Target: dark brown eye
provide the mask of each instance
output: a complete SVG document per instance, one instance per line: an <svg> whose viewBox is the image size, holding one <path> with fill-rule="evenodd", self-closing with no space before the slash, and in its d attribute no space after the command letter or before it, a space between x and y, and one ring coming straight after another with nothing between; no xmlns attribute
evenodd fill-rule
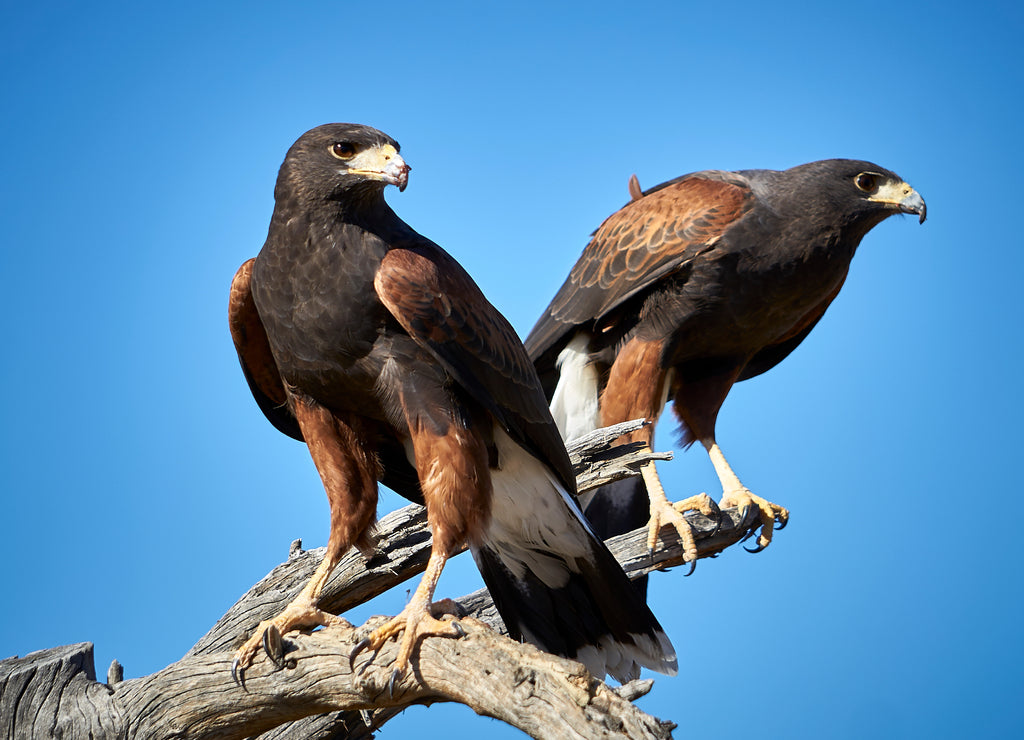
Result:
<svg viewBox="0 0 1024 740"><path fill-rule="evenodd" d="M331 152L334 156L340 159L345 160L352 158L356 153L355 146L348 142L337 142L332 145Z"/></svg>
<svg viewBox="0 0 1024 740"><path fill-rule="evenodd" d="M878 182L878 176L870 173L860 173L855 178L855 185L861 190L865 192L870 192L876 189Z"/></svg>

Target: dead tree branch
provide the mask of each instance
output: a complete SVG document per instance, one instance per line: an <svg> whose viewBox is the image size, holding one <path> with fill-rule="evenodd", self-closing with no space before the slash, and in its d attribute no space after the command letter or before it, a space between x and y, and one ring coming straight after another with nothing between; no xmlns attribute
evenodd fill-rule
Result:
<svg viewBox="0 0 1024 740"><path fill-rule="evenodd" d="M396 645L390 642L374 657L360 654L353 673L348 657L353 645L375 624L376 617L362 627L285 636L285 669L278 669L262 654L246 673L244 688L232 682L230 666L235 647L260 621L276 615L305 584L323 555L323 548L306 552L293 544L291 556L246 593L180 661L150 676L121 681L113 665L108 684L96 683L91 643L57 648L0 662L0 725L11 738L218 738L242 738L264 733L263 738L370 738L366 720L377 727L409 704L454 700L542 739L604 737L667 738L672 727L637 710L629 701L650 688L632 686L613 691L586 673L582 666L509 640L486 590L459 599L468 635L462 639L427 638L421 642L412 670L388 689ZM429 554L430 534L422 507L410 506L385 517L378 524L378 553L368 562L353 550L337 569L323 592L321 606L339 614L422 572ZM630 422L610 430L601 430L571 446L582 490L632 474L650 457L629 446L611 447L615 439L638 423ZM643 529L609 540L609 546L631 577L682 564L682 549L672 529L666 528L657 550L648 552ZM690 515L701 557L713 554L744 538L757 517L752 511L744 522L734 509L724 512L720 526L698 514Z"/></svg>
<svg viewBox="0 0 1024 740"><path fill-rule="evenodd" d="M362 724L358 710L443 701L462 702L482 714L510 723L537 738L556 740L596 737L668 738L670 727L654 720L587 673L580 664L555 657L503 637L481 623L464 618L465 639L424 639L418 650L413 670L389 687L398 645L391 642L375 656L360 656L353 671L349 666L349 652L365 632L384 621L378 617L359 629L331 628L309 634L289 635L285 642L285 667L279 671L269 660L261 659L246 672L244 689L232 680L230 651L186 658L157 673L109 686L97 683L85 667L91 663L91 645L85 643L0 662L0 672L4 677L0 715L14 721L7 725L9 738L90 738L228 740L253 736L276 726L314 714L344 709L354 728Z"/></svg>

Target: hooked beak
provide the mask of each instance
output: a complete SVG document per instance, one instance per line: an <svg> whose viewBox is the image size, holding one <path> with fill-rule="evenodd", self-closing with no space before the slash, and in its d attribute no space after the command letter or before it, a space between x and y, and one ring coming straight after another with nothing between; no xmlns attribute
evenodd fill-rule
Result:
<svg viewBox="0 0 1024 740"><path fill-rule="evenodd" d="M352 160L348 170L349 174L358 174L385 182L396 186L403 192L408 183L408 176L411 168L398 153L396 149L390 144L382 147L375 147L359 154Z"/></svg>
<svg viewBox="0 0 1024 740"><path fill-rule="evenodd" d="M926 219L926 205L924 200L907 182L888 182L878 189L877 193L869 199L875 202L883 203L891 206L904 213L919 215L919 223L923 223Z"/></svg>
<svg viewBox="0 0 1024 740"><path fill-rule="evenodd" d="M904 197L899 203L899 208L901 212L919 215L919 223L925 223L927 208L924 199L915 191L911 189L909 194Z"/></svg>

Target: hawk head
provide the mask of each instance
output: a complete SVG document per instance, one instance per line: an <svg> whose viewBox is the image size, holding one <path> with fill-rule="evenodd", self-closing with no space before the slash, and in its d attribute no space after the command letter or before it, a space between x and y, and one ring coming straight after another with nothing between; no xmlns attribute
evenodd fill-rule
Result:
<svg viewBox="0 0 1024 740"><path fill-rule="evenodd" d="M297 196L300 200L345 200L361 194L380 195L386 185L391 184L402 190L406 188L410 168L399 154L399 144L386 134L373 128L357 124L333 123L319 126L303 134L290 148L280 170L275 197L279 200Z"/></svg>
<svg viewBox="0 0 1024 740"><path fill-rule="evenodd" d="M926 204L922 197L907 183L895 173L870 162L845 159L831 159L801 165L779 173L779 180L772 185L773 193L767 197L766 202L778 201L778 196L784 197L789 205L798 209L803 216L836 217L843 224L862 223L869 224L868 228L896 213L916 214L922 224L926 218Z"/></svg>

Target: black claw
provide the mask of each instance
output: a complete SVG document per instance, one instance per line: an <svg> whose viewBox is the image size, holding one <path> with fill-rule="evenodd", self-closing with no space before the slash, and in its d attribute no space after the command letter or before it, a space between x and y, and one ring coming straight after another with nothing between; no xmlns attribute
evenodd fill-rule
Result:
<svg viewBox="0 0 1024 740"><path fill-rule="evenodd" d="M373 663L374 659L379 652L379 647L373 654L355 673L361 677ZM371 641L367 638L360 642L353 651L349 659L353 661L358 650L369 646Z"/></svg>
<svg viewBox="0 0 1024 740"><path fill-rule="evenodd" d="M467 634L463 627L456 621L453 621L452 624L454 630L458 633L457 638L465 638Z"/></svg>
<svg viewBox="0 0 1024 740"><path fill-rule="evenodd" d="M721 527L722 521L722 513L718 504L711 498L710 505L712 512L709 514L704 515L714 522L714 529L706 536L712 537L718 533Z"/></svg>
<svg viewBox="0 0 1024 740"><path fill-rule="evenodd" d="M350 671L354 671L354 662L358 653L370 645L370 639L365 638L356 644L350 653L349 657Z"/></svg>
<svg viewBox="0 0 1024 740"><path fill-rule="evenodd" d="M392 673L388 685L388 692L389 698L394 698L394 689L396 681L401 677L402 673L399 669L395 668Z"/></svg>
<svg viewBox="0 0 1024 740"><path fill-rule="evenodd" d="M717 516L713 519L714 523L714 529L709 533L708 537L712 537L716 535L720 530L722 523L722 517L720 512L717 512Z"/></svg>
<svg viewBox="0 0 1024 740"><path fill-rule="evenodd" d="M784 529L788 524L789 518L783 519L778 519L775 528L776 531L780 531Z"/></svg>
<svg viewBox="0 0 1024 740"><path fill-rule="evenodd" d="M283 669L285 664L283 643L281 634L277 627L272 624L264 631L262 640L263 648L268 657L278 670Z"/></svg>
<svg viewBox="0 0 1024 740"><path fill-rule="evenodd" d="M694 573L697 561L695 558L694 560L689 563L690 567L688 572L684 574L684 577L688 577Z"/></svg>
<svg viewBox="0 0 1024 740"><path fill-rule="evenodd" d="M233 681L242 688L244 689L244 668L239 671L239 664L240 662L237 656L232 663L231 673Z"/></svg>
<svg viewBox="0 0 1024 740"><path fill-rule="evenodd" d="M755 548L751 549L751 548L744 547L743 549L751 553L759 553L765 549L766 545L758 544Z"/></svg>

